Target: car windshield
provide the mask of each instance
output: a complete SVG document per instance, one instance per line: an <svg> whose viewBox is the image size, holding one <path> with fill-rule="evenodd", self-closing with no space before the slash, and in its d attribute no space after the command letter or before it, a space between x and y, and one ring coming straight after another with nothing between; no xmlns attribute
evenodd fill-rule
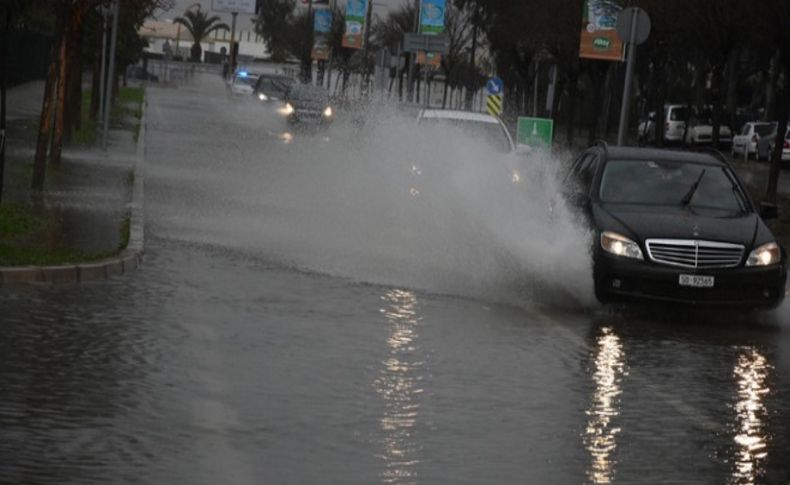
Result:
<svg viewBox="0 0 790 485"><path fill-rule="evenodd" d="M265 93L285 93L294 82L293 79L283 76L261 76L257 84L257 89Z"/></svg>
<svg viewBox="0 0 790 485"><path fill-rule="evenodd" d="M684 206L684 198L689 207L718 210L733 213L745 212L746 204L734 180L724 167L684 162L615 160L607 163L602 178L600 188L600 200L607 203L638 204L668 206ZM692 192L695 183L699 184Z"/></svg>
<svg viewBox="0 0 790 485"><path fill-rule="evenodd" d="M295 84L288 92L288 99L317 102L328 102L329 96L326 90L321 88L302 84Z"/></svg>
<svg viewBox="0 0 790 485"><path fill-rule="evenodd" d="M423 118L421 123L436 126L452 127L460 131L467 137L473 140L484 143L501 153L508 153L511 149L510 142L501 125L498 123L469 120L442 118Z"/></svg>

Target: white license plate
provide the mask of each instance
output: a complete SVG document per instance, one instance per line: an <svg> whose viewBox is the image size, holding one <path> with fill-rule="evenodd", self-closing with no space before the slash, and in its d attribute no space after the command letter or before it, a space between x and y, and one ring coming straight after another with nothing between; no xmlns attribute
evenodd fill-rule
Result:
<svg viewBox="0 0 790 485"><path fill-rule="evenodd" d="M679 285L688 287L709 288L714 287L715 279L713 276L694 275L679 274Z"/></svg>

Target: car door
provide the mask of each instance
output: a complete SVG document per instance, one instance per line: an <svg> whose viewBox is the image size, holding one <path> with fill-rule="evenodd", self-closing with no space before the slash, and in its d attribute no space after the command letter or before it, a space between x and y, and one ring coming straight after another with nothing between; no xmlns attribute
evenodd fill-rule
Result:
<svg viewBox="0 0 790 485"><path fill-rule="evenodd" d="M752 125L748 123L743 126L743 127L740 133L733 138L733 152L743 153L751 134Z"/></svg>

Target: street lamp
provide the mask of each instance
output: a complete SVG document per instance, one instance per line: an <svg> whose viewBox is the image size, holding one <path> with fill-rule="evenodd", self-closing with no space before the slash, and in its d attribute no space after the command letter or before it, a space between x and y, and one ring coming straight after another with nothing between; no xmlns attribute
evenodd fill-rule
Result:
<svg viewBox="0 0 790 485"><path fill-rule="evenodd" d="M180 36L181 24L179 24L181 23L177 24L177 32L175 50L176 55L178 55L179 51ZM199 3L194 3L185 9L184 13L185 13L197 6L197 10L200 11L201 9L201 4Z"/></svg>

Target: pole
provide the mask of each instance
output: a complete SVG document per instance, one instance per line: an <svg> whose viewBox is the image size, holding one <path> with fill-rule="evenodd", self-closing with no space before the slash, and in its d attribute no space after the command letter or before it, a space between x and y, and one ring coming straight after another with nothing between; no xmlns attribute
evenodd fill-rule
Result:
<svg viewBox="0 0 790 485"><path fill-rule="evenodd" d="M0 56L2 56L0 62L0 128L0 202L2 202L2 198L4 178L5 154L6 126L7 107L6 106L6 77L8 57L7 55L8 33L10 26L10 22L11 12L6 8L4 12L5 16L3 30L0 34Z"/></svg>
<svg viewBox="0 0 790 485"><path fill-rule="evenodd" d="M106 96L104 107L104 121L102 141L102 145L103 151L107 149L108 134L113 91L113 82L115 74L115 60L117 44L118 25L119 15L119 0L113 0L112 8L113 10L113 17L112 32L109 61L109 67L107 75Z"/></svg>
<svg viewBox="0 0 790 485"><path fill-rule="evenodd" d="M410 60L407 83L408 83L407 99L409 103L414 101L415 87L415 79L414 79L416 67L416 52L410 52ZM415 6L415 13L414 32L419 34L419 27L421 8L421 0L415 0L414 4Z"/></svg>
<svg viewBox="0 0 790 485"><path fill-rule="evenodd" d="M103 16L102 41L101 63L100 68L100 101L99 112L103 118L105 100L107 60L107 47L109 31L107 18L109 14L109 9L105 7L101 7Z"/></svg>
<svg viewBox="0 0 790 485"><path fill-rule="evenodd" d="M630 102L633 80L636 57L636 35L637 19L639 11L633 8L632 13L630 27L630 38L628 46L628 56L626 76L621 107L620 122L618 133L617 146L624 146L629 118Z"/></svg>
<svg viewBox="0 0 790 485"><path fill-rule="evenodd" d="M231 36L230 41L230 74L232 77L236 70L237 60L236 52L235 47L235 37L236 21L238 13L233 11L232 16Z"/></svg>
<svg viewBox="0 0 790 485"><path fill-rule="evenodd" d="M539 83L540 63L539 59L536 63L534 80L533 99L533 103L532 116L537 118L538 108L538 103Z"/></svg>

